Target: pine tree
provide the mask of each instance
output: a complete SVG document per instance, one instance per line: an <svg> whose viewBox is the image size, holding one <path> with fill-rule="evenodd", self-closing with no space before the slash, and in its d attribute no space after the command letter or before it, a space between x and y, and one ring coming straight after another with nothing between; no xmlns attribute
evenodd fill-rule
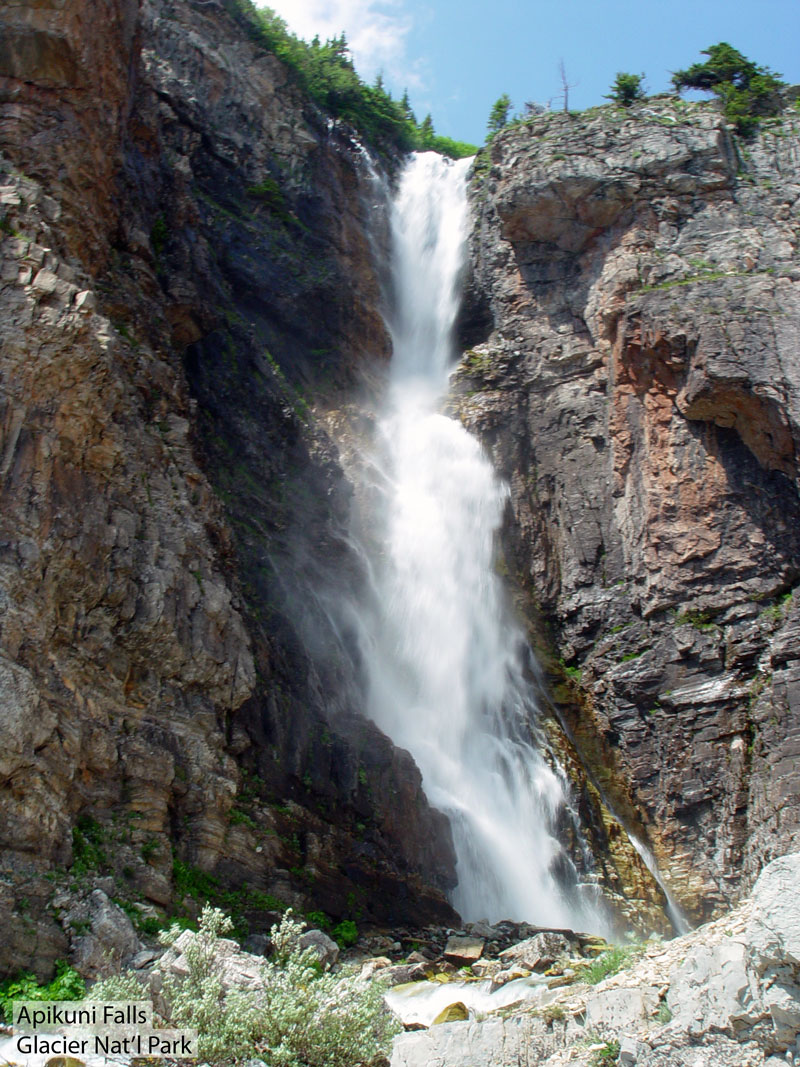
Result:
<svg viewBox="0 0 800 1067"><path fill-rule="evenodd" d="M490 136L491 136L507 125L509 112L512 104L508 94L504 94L497 99L491 109L487 126Z"/></svg>

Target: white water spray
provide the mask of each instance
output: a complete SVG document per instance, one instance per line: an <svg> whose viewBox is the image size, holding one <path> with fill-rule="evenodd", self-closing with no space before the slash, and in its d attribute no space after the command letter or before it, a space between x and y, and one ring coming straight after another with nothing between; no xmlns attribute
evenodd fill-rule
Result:
<svg viewBox="0 0 800 1067"><path fill-rule="evenodd" d="M456 847L458 884L452 902L465 918L516 919L552 926L600 926L597 914L558 884L553 871L570 867L554 829L566 801L561 781L537 751L534 699L522 668L523 636L505 609L500 582L494 571L494 542L507 495L477 441L459 423L438 413L453 356L452 331L457 312L467 230L466 161L451 163L432 153L414 156L403 173L392 211L392 248L395 307L389 322L394 348L388 411L381 423L386 499L385 555L377 578L381 617L368 654L371 715L387 734L416 758L430 803L449 815Z"/></svg>

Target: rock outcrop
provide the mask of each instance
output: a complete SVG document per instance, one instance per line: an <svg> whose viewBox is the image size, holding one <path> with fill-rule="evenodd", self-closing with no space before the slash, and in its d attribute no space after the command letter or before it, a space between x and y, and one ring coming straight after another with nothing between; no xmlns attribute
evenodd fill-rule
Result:
<svg viewBox="0 0 800 1067"><path fill-rule="evenodd" d="M470 303L462 323L469 349L459 367L454 403L466 424L480 434L512 492L504 537L505 562L540 647L548 649L556 712L591 782L575 786L598 855L614 856L610 822L595 814L598 788L627 829L653 850L675 899L696 920L709 916L745 888L765 861L797 845L800 828L798 649L800 538L797 455L800 438L800 265L798 261L800 124L793 108L769 121L751 143L738 140L713 107L661 98L632 109L603 108L577 115L543 115L498 134L475 168Z"/></svg>
<svg viewBox="0 0 800 1067"><path fill-rule="evenodd" d="M724 918L665 944L650 944L636 964L592 987L579 983L548 993L536 1007L502 1012L501 1017L435 1025L424 1031L396 1037L391 1067L439 1064L455 1067L538 1065L542 1067L588 1067L605 1062L640 1067L677 1067L718 1064L722 1067L771 1067L794 1062L800 1030L800 959L797 942L800 919L796 886L800 871L800 856L794 854L768 864L757 880L751 898Z"/></svg>
<svg viewBox="0 0 800 1067"><path fill-rule="evenodd" d="M330 604L359 585L360 571L346 541L349 486L310 405L374 373L388 350L366 217L370 187L361 147L299 93L285 67L259 44L257 29L235 2L209 5L183 0L118 0L69 4L7 4L0 58L2 396L0 400L0 717L1 972L34 965L43 973L77 941L65 909L52 911L53 878L83 893L110 876L121 898L193 909L192 896L230 894L244 922L269 924L276 899L352 917L445 919L453 915L440 891L454 880L448 826L426 803L417 768L362 716L358 664Z"/></svg>

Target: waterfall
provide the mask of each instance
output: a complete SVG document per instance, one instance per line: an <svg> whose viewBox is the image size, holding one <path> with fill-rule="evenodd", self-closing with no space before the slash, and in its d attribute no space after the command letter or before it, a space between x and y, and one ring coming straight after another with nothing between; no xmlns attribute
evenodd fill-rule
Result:
<svg viewBox="0 0 800 1067"><path fill-rule="evenodd" d="M394 344L389 395L379 427L379 456L384 510L383 555L374 568L379 615L366 652L370 714L397 745L409 749L420 769L429 801L450 817L456 850L458 884L451 900L465 919L515 919L550 926L595 927L604 925L578 891L573 868L571 893L562 874L572 868L556 836L556 824L563 819L566 801L563 779L541 755L534 695L523 669L524 637L505 605L502 586L494 571L495 539L508 495L479 444L460 423L439 413L454 355L452 333L458 306L468 224L466 186L469 161L453 163L431 152L412 156L401 176L391 213L393 302L387 321Z"/></svg>

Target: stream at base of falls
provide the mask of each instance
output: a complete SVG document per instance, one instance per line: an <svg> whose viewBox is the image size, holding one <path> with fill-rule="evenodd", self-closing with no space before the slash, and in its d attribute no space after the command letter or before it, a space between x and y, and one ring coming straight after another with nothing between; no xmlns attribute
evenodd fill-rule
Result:
<svg viewBox="0 0 800 1067"><path fill-rule="evenodd" d="M545 759L533 687L525 668L528 652L522 631L510 613L495 567L495 540L508 496L479 442L457 421L440 413L454 359L453 329L459 305L468 226L466 183L470 161L453 162L431 152L413 155L402 173L390 210L392 306L386 320L394 343L390 382L373 459L379 498L380 558L373 561L374 598L379 607L363 651L369 684L369 714L397 745L409 751L420 768L428 801L450 818L456 851L458 883L451 901L466 920L523 920L545 926L600 930L608 928L596 885L582 885L555 829L571 819L566 780L554 761Z"/></svg>

